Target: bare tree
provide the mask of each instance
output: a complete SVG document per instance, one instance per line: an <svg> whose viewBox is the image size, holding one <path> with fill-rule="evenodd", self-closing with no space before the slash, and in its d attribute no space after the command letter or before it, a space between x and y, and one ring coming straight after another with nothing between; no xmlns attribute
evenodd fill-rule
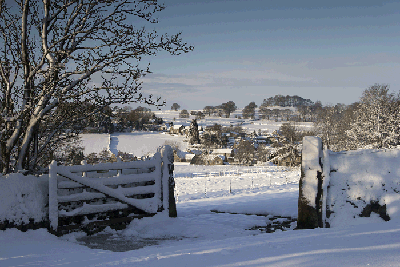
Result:
<svg viewBox="0 0 400 267"><path fill-rule="evenodd" d="M354 121L351 124L351 128L348 132L349 141L354 143L354 147L361 148L369 147L374 148L386 148L396 146L400 143L399 112L399 106L400 98L394 94L389 92L389 86L385 84L375 84L364 91L360 100L359 106L356 112Z"/></svg>
<svg viewBox="0 0 400 267"><path fill-rule="evenodd" d="M345 144L346 138L346 132L349 128L349 121L347 117L348 113L346 111L347 107L343 104L336 104L335 106L329 105L322 107L321 111L316 115L316 120L314 121L314 125L318 131L318 135L322 138L324 145L329 149L336 151L343 150L342 146Z"/></svg>
<svg viewBox="0 0 400 267"><path fill-rule="evenodd" d="M149 72L149 66L140 64L143 58L154 55L161 51L167 51L173 55L191 51L194 48L181 41L179 33L175 35L159 35L155 30L149 31L144 27L144 23L157 23L154 14L165 8L155 0L65 0L61 1L41 0L0 0L0 96L2 117L0 129L1 151L1 166L4 173L23 170L34 170L38 164L45 166L45 162L40 163L43 157L63 140L67 140L73 136L73 125L96 113L104 107L115 103L144 102L151 105L161 106L165 103L158 98L154 99L151 95L146 97L142 94L140 78ZM72 103L79 108L70 113L70 117L60 116L60 105Z"/></svg>

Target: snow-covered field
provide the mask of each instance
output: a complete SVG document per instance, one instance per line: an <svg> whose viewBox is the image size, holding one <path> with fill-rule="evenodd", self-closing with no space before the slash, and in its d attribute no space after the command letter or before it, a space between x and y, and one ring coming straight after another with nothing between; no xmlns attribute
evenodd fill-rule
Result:
<svg viewBox="0 0 400 267"><path fill-rule="evenodd" d="M109 149L110 143L110 135L108 134L83 134L79 136L81 137L81 143L84 148L84 154L87 155L93 153L99 153L103 150L105 149Z"/></svg>
<svg viewBox="0 0 400 267"><path fill-rule="evenodd" d="M98 134L81 134L81 143L84 148L84 154L87 155L91 153L100 153L103 149L108 149L116 155L119 151L130 153L138 157L145 156L150 153L155 153L158 147L163 145L167 142L177 144L181 150L185 150L188 143L183 141L186 137L156 132L135 132L131 133Z"/></svg>
<svg viewBox="0 0 400 267"><path fill-rule="evenodd" d="M113 153L115 150L115 148L120 151L130 153L132 153L136 156L144 156L150 153L155 153L158 147L163 145L167 142L171 142L179 144L181 150L185 150L187 146L187 142L182 142L185 138L182 136L173 136L169 134L160 133L156 132L152 133L146 132L135 132L133 133L116 133L111 135L111 138L116 138L117 142L111 150Z"/></svg>

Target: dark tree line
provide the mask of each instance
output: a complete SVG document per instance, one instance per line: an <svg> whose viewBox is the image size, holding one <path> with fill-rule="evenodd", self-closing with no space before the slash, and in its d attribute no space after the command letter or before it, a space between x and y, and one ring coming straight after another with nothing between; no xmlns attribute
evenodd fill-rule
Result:
<svg viewBox="0 0 400 267"><path fill-rule="evenodd" d="M204 107L203 112L204 114L209 116L213 115L214 116L223 117L224 114L226 118L229 118L230 116L237 108L236 104L232 101L228 101L228 102L222 104L218 106L208 106Z"/></svg>
<svg viewBox="0 0 400 267"><path fill-rule="evenodd" d="M148 108L139 106L135 110L130 107L124 107L122 108L114 107L112 116L112 120L114 127L114 131L122 132L127 129L144 130L147 125L151 124L155 125L159 125L163 123L162 118L156 117L154 113Z"/></svg>
<svg viewBox="0 0 400 267"><path fill-rule="evenodd" d="M280 95L276 95L274 96L264 100L262 104L264 106L273 106L288 107L309 106L313 105L315 103L309 99L305 99L296 95L292 96L287 95L287 96Z"/></svg>

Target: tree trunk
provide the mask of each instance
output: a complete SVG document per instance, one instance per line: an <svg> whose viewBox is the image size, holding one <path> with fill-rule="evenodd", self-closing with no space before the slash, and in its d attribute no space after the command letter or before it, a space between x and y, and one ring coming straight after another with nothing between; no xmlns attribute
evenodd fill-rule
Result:
<svg viewBox="0 0 400 267"><path fill-rule="evenodd" d="M31 117L29 124L25 132L25 133L20 149L18 157L16 172L25 168L26 168L26 157L28 156L30 145L33 139L35 132L37 128L36 126L38 122L37 118L33 117Z"/></svg>

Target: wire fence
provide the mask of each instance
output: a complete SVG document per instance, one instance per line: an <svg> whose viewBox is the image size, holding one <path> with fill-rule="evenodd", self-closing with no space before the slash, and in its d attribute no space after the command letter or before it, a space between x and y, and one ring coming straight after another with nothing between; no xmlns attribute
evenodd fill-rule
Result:
<svg viewBox="0 0 400 267"><path fill-rule="evenodd" d="M247 192L258 192L277 185L286 185L292 183L298 183L300 178L300 174L298 170L289 168L276 168L272 169L262 168L254 168L252 169L238 169L226 171L227 170L216 172L195 172L190 176L186 175L185 177L175 177L175 181L176 185L175 190L175 195L176 201L180 201L203 198L225 196Z"/></svg>
<svg viewBox="0 0 400 267"><path fill-rule="evenodd" d="M224 170L204 172L181 173L175 173L174 176L176 178L192 178L211 177L234 176L239 176L251 174L269 173L274 172L289 172L294 171L294 168L288 167L274 166L272 167L262 167L244 168L240 168L232 169L232 168Z"/></svg>

